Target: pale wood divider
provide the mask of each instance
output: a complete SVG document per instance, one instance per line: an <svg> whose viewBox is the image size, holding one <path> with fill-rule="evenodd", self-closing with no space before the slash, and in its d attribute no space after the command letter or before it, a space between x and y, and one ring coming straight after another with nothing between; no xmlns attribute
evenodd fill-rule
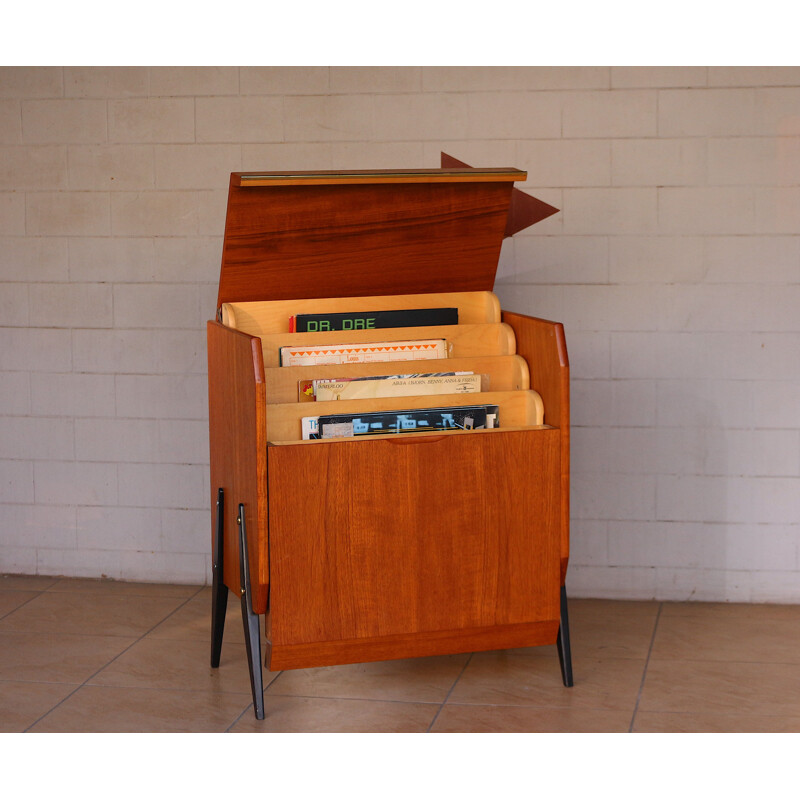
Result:
<svg viewBox="0 0 800 800"><path fill-rule="evenodd" d="M483 392L468 395L460 394L432 395L374 399L278 404L270 406L267 415L267 438L270 443L301 441L301 421L303 417L331 414L346 414L444 407L480 405L497 405L500 429L539 426L543 425L544 409L541 397L536 391ZM447 435L447 432L427 432L427 435ZM306 440L310 445L315 440Z"/></svg>
<svg viewBox="0 0 800 800"><path fill-rule="evenodd" d="M329 345L438 339L446 339L448 358L459 358L471 356L514 355L516 346L514 332L510 326L500 322L479 324L453 325L356 331L338 331L318 333L289 333L265 335L261 337L264 362L265 367L280 367L279 357L280 347L295 346L323 347ZM421 366L426 361L418 361Z"/></svg>
<svg viewBox="0 0 800 800"><path fill-rule="evenodd" d="M527 363L520 355L506 355L413 361L269 368L265 368L266 395L268 404L299 402L298 383L315 380L408 374L452 372L464 371L486 376L482 390L492 392L530 389L530 377ZM314 401L302 402L305 407L314 408Z"/></svg>
<svg viewBox="0 0 800 800"><path fill-rule="evenodd" d="M321 298L223 303L221 308L223 324L256 336L289 332L289 317L298 314L340 313L425 308L454 307L458 308L460 324L495 323L500 321L501 311L498 297L490 292L453 292L441 293L333 298ZM380 335L380 328L370 331L375 335Z"/></svg>

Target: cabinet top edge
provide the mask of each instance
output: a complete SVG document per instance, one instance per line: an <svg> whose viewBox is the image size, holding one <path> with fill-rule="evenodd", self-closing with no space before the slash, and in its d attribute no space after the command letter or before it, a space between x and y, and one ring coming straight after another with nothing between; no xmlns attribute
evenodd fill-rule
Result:
<svg viewBox="0 0 800 800"><path fill-rule="evenodd" d="M514 168L446 168L439 169L361 170L333 171L236 172L231 174L232 185L240 187L256 187L302 185L404 183L467 182L513 182L526 180L527 172Z"/></svg>

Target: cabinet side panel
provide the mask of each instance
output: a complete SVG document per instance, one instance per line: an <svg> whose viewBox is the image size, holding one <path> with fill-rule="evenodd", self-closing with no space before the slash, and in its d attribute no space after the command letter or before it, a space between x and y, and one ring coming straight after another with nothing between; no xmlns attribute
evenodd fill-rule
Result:
<svg viewBox="0 0 800 800"><path fill-rule="evenodd" d="M210 468L212 509L212 532L216 519L215 506L218 487L224 489L224 554L223 559L224 583L238 594L240 587L238 529L237 519L239 503L244 503L248 538L248 552L254 611L260 614L266 612L269 577L267 538L266 465L266 408L260 340L227 328L215 322L208 322Z"/></svg>
<svg viewBox="0 0 800 800"><path fill-rule="evenodd" d="M272 646L374 638L558 620L559 610L559 526L560 522L559 431L549 429L474 435L320 443L314 446L292 445L269 447L271 595Z"/></svg>
<svg viewBox="0 0 800 800"><path fill-rule="evenodd" d="M527 361L530 372L530 387L540 394L544 404L545 423L561 429L562 538L561 543L561 580L564 584L569 554L570 421L569 402L569 365L563 324L503 311L501 320L514 328L517 344L517 353Z"/></svg>

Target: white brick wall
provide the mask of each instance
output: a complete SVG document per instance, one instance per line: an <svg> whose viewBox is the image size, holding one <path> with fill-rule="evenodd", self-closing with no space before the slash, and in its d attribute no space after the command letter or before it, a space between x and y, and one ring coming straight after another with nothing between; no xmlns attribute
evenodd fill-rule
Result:
<svg viewBox="0 0 800 800"><path fill-rule="evenodd" d="M496 289L507 308L565 321L572 372L573 434L572 555L567 585L572 595L800 603L800 67L319 67L0 67L0 446L0 571L201 583L209 577L209 513L205 323L214 311L229 172L241 169L315 169L437 166L440 149L475 165L526 168L527 189L562 212L504 244Z"/></svg>

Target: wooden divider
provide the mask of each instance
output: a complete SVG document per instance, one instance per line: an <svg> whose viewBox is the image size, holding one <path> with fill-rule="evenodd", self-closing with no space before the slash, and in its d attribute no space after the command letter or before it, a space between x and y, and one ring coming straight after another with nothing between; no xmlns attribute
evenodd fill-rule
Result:
<svg viewBox="0 0 800 800"><path fill-rule="evenodd" d="M485 376L481 391L503 391L526 390L530 388L530 379L527 362L519 355L505 355L413 361L291 367L276 367L265 369L267 404L298 402L299 398L298 383L315 380L408 374L452 372L466 371Z"/></svg>
<svg viewBox="0 0 800 800"><path fill-rule="evenodd" d="M515 355L515 339L513 329L504 323L488 323L445 326L438 326L357 331L339 331L319 333L289 333L265 335L261 337L265 368L280 366L279 356L280 348L287 346L306 346L320 350L329 345L444 339L447 343L448 358L458 358L470 356Z"/></svg>
<svg viewBox="0 0 800 800"><path fill-rule="evenodd" d="M457 406L484 405L497 405L499 409L499 423L501 427L527 427L543 425L544 412L542 400L537 391L483 392L469 395L455 394L331 401L324 402L279 404L270 406L267 415L267 438L270 443L276 442L301 441L301 421L303 417L337 414L368 413L379 411L389 411ZM439 432L426 432L430 435L439 435ZM315 440L307 440L310 445Z"/></svg>
<svg viewBox="0 0 800 800"><path fill-rule="evenodd" d="M297 299L278 301L259 301L224 303L221 308L223 324L260 337L270 334L289 333L289 320L292 315L306 314L362 312L422 308L457 307L459 324L491 323L500 321L501 312L498 298L492 292L453 292L445 293L316 299ZM370 331L376 335L380 335L380 329Z"/></svg>

